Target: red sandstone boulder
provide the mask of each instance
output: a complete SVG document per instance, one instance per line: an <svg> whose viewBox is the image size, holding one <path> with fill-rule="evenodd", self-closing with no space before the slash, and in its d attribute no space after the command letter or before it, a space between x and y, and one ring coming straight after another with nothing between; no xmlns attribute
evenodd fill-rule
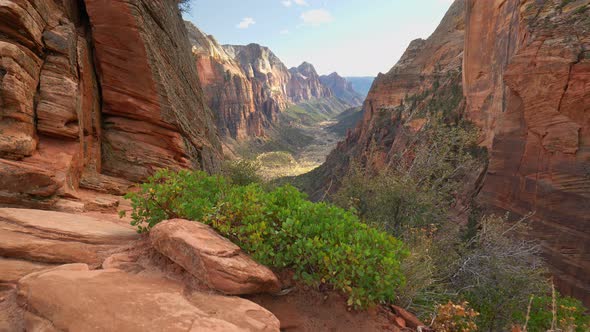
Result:
<svg viewBox="0 0 590 332"><path fill-rule="evenodd" d="M20 280L18 287L18 302L22 310L23 324L26 330L86 331L225 331L229 332L244 331L278 331L280 323L276 317L263 308L249 301L240 298L200 293L185 292L183 284L168 279L134 275L115 269L90 271L85 264L72 264L45 271L32 274Z"/></svg>
<svg viewBox="0 0 590 332"><path fill-rule="evenodd" d="M162 222L153 228L150 233L150 238L154 248L181 266L194 276L212 288L226 294L240 295L267 292L276 292L280 290L280 284L277 278L271 270L248 257L239 247L219 235L210 227L200 223L179 219L175 219Z"/></svg>

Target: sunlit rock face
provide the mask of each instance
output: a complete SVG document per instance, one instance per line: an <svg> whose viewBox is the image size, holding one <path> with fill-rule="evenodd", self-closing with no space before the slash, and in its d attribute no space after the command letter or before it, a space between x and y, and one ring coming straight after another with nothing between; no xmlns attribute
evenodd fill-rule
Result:
<svg viewBox="0 0 590 332"><path fill-rule="evenodd" d="M289 86L289 96L293 102L298 103L298 102L321 98L331 97L333 95L332 91L321 82L320 78L312 64L304 61L300 66L289 69L291 76L291 80Z"/></svg>
<svg viewBox="0 0 590 332"><path fill-rule="evenodd" d="M259 109L255 103L253 84L239 63L220 46L213 36L205 34L190 22L186 22L193 53L196 59L198 73L208 106L217 114L217 123L219 131L222 137L230 137L236 139L241 139L249 137L264 136L264 128L269 127L269 120L263 113L256 111Z"/></svg>
<svg viewBox="0 0 590 332"><path fill-rule="evenodd" d="M158 168L200 168L211 171L218 167L221 149L212 115L206 109L190 49L187 33L176 4L168 1L121 0L108 2L101 1L9 0L0 3L0 204L50 208L61 198L77 199L80 185L107 192L120 193L128 184L125 180L142 181Z"/></svg>
<svg viewBox="0 0 590 332"><path fill-rule="evenodd" d="M276 123L280 112L287 108L290 103L290 99L288 93L288 86L290 79L290 75L288 69L274 53L269 48L256 44L250 44L248 45L224 45L223 49L239 64L243 71L245 76L250 80L252 86L254 103L257 111L262 115L271 123Z"/></svg>
<svg viewBox="0 0 590 332"><path fill-rule="evenodd" d="M590 1L555 2L519 1L479 1L469 0L467 8L467 26L464 71L464 87L467 100L466 116L482 128L482 144L490 149L490 162L480 197L481 201L494 207L521 215L533 212L533 236L541 240L549 263L554 272L557 285L566 293L575 295L590 304L590 81Z"/></svg>

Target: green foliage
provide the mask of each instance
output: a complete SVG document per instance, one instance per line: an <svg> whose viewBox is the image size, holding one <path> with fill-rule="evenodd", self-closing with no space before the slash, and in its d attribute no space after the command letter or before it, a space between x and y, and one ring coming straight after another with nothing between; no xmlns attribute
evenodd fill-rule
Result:
<svg viewBox="0 0 590 332"><path fill-rule="evenodd" d="M473 170L478 164L478 157L474 154L478 132L467 125L455 126L446 125L438 120L432 119L423 132L413 138L408 149L392 158L391 167L384 170L373 170L369 167L361 167L359 163L352 163L348 175L343 178L339 191L332 198L337 205L355 208L363 220L370 224L378 225L397 236L401 236L407 229L445 222L447 211L454 202L464 176ZM370 149L368 159L372 160L376 149L373 145ZM406 151L412 151L411 157Z"/></svg>
<svg viewBox="0 0 590 332"><path fill-rule="evenodd" d="M141 185L138 192L130 192L124 197L131 201L132 211L132 225L137 227L139 232L146 232L162 220L178 218L185 216L192 216L196 221L213 212L216 204L227 191L229 187L228 181L224 177L210 176L203 172L191 172L186 170L175 172L168 170L161 170L149 178L148 182Z"/></svg>
<svg viewBox="0 0 590 332"><path fill-rule="evenodd" d="M222 172L225 177L229 179L232 184L239 185L248 185L254 183L261 183L262 179L259 174L259 171L261 166L259 162L243 159L238 160L228 161L224 163Z"/></svg>
<svg viewBox="0 0 590 332"><path fill-rule="evenodd" d="M522 325L527 324L527 331L532 332L541 332L550 331L552 327L552 323L555 317L556 330L567 331L585 332L590 331L590 316L584 312L587 310L579 300L568 297L557 296L555 300L555 316L554 318L553 300L553 296L544 295L534 297L530 307L531 308L528 321L526 317L526 312L519 312L515 315L514 320Z"/></svg>
<svg viewBox="0 0 590 332"><path fill-rule="evenodd" d="M407 254L401 242L393 237L361 222L355 214L326 203L313 203L307 200L304 194L289 186L279 187L268 193L258 183L245 186L232 186L223 178L196 172L183 171L176 173L164 170L151 177L139 192L127 194L133 206L133 223L141 231L147 231L160 221L177 217L200 221L212 226L222 235L233 241L262 263L275 268L288 268L294 270L297 278L310 285L322 284L326 287L341 291L349 296L348 305L362 307L381 302L394 301L397 288L405 282L400 270L400 260Z"/></svg>

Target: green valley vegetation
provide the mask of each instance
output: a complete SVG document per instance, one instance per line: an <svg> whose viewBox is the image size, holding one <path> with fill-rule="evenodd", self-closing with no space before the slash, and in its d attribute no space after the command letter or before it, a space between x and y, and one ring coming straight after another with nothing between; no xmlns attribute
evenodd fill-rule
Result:
<svg viewBox="0 0 590 332"><path fill-rule="evenodd" d="M307 173L321 165L329 153L343 137L347 129L354 126L358 117L349 113L350 106L336 97L315 99L292 105L280 114L278 123L272 128L268 128L266 137L259 137L240 142L234 141L228 143L236 155L245 160L256 162L260 165L258 174L265 180L274 180L279 178L296 176ZM339 130L334 130L332 126L339 126Z"/></svg>

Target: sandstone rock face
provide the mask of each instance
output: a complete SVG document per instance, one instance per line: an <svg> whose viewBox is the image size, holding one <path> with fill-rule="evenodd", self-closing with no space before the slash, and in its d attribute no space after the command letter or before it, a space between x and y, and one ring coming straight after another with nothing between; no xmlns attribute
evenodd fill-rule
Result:
<svg viewBox="0 0 590 332"><path fill-rule="evenodd" d="M200 167L207 169L216 169L219 147L211 114L206 111L195 67L189 52L190 46L186 30L175 2L165 1L119 0L107 6L101 0L86 0L86 7L90 20L102 93L104 118L103 169L106 174L122 177L134 181L144 180L156 168L177 168Z"/></svg>
<svg viewBox="0 0 590 332"><path fill-rule="evenodd" d="M140 182L158 168L165 167L174 169L193 167L212 171L218 167L221 149L212 115L205 107L185 28L175 3L167 1L122 0L109 2L99 1L7 0L0 4L0 204L51 209L60 198L76 199L79 186L112 193L125 191L130 183L115 178Z"/></svg>
<svg viewBox="0 0 590 332"><path fill-rule="evenodd" d="M190 22L185 22L189 33L190 41L193 46L193 53L196 59L198 73L209 107L217 112L217 118L218 129L222 137L228 137L239 139L264 135L264 128L269 126L269 119L261 112L256 111L261 106L254 103L254 93L251 80L246 74L238 62L223 49L212 36L206 35Z"/></svg>
<svg viewBox="0 0 590 332"><path fill-rule="evenodd" d="M304 61L300 66L289 69L291 76L288 93L292 101L296 103L309 100L321 98L327 98L333 96L333 92L328 87L324 86L320 80L320 78L312 64Z"/></svg>
<svg viewBox="0 0 590 332"><path fill-rule="evenodd" d="M272 314L261 307L247 300L200 293L185 293L182 284L166 279L132 275L116 269L90 271L85 264L74 264L32 274L20 280L18 286L18 301L24 310L23 321L27 330L60 331L144 331L148 330L173 331L279 331L280 322Z"/></svg>
<svg viewBox="0 0 590 332"><path fill-rule="evenodd" d="M200 223L178 219L160 222L150 233L150 238L154 248L184 268L198 279L202 281L212 288L226 294L239 295L266 292L279 292L281 287L278 280L272 271L254 261L241 251L239 247L219 235L210 227Z"/></svg>
<svg viewBox="0 0 590 332"><path fill-rule="evenodd" d="M328 157L325 164L312 172L310 176L323 179L316 182L310 193L313 198L320 198L328 188L333 190L337 189L337 179L346 174L349 162L353 159L377 168L385 167L397 153L407 148L410 139L424 124L426 114L430 112L441 112L447 114L460 114L464 104L461 83L461 72L464 37L464 1L460 0L453 4L436 30L427 40L420 39L413 41L397 64L387 74L379 74L374 83L363 105L364 117L354 130L350 131L347 136ZM375 142L376 150L369 153L370 142Z"/></svg>
<svg viewBox="0 0 590 332"><path fill-rule="evenodd" d="M127 246L139 237L133 229L95 218L59 212L36 210L2 208L0 212L0 257L46 263L84 263L94 266L100 266L111 251Z"/></svg>
<svg viewBox="0 0 590 332"><path fill-rule="evenodd" d="M255 44L244 45L223 45L223 48L229 56L236 60L241 67L246 76L251 82L254 95L254 103L258 112L262 114L271 122L276 123L279 113L286 108L290 103L288 85L290 81L290 74L287 68L281 61L269 48Z"/></svg>
<svg viewBox="0 0 590 332"><path fill-rule="evenodd" d="M364 97L354 90L352 84L342 77L335 72L329 75L324 75L320 77L320 81L323 85L327 87L333 92L335 96L343 100L352 106L358 106L363 105Z"/></svg>
<svg viewBox="0 0 590 332"><path fill-rule="evenodd" d="M467 98L467 116L483 129L482 144L490 149L490 162L480 197L483 203L521 215L533 212L533 237L541 240L558 286L566 294L575 295L590 304L590 185L590 18L589 14L590 1L565 2L559 6L551 2L519 1L470 1L468 3L464 74L465 94Z"/></svg>

